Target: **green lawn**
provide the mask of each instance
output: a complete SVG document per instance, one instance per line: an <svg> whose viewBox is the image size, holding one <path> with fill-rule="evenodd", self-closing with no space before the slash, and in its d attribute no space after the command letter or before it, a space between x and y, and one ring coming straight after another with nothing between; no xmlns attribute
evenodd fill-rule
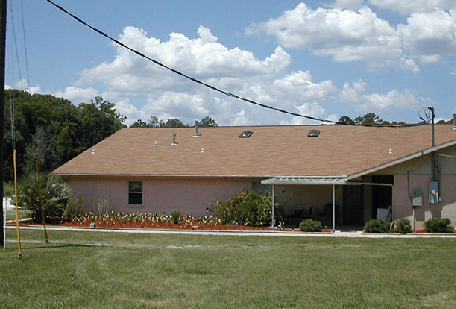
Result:
<svg viewBox="0 0 456 309"><path fill-rule="evenodd" d="M31 216L31 211L29 210L20 210L18 211L19 217L19 219L23 219L30 218ZM12 220L16 220L16 210L8 210L6 213L6 219L7 221Z"/></svg>
<svg viewBox="0 0 456 309"><path fill-rule="evenodd" d="M44 244L44 232L23 229L21 233L23 256L22 262L13 256L17 253L17 243L7 242L7 251L0 251L0 302L6 308L389 308L456 308L456 239L373 239L322 237L255 237L105 233L92 231L49 231L50 244ZM15 239L15 230L8 229L8 239Z"/></svg>

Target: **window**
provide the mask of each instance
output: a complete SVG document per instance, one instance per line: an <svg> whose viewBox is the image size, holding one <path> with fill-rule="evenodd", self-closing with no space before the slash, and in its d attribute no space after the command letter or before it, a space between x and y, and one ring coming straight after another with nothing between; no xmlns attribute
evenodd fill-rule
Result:
<svg viewBox="0 0 456 309"><path fill-rule="evenodd" d="M144 184L140 181L131 181L127 184L129 185L128 198L128 204L131 205L142 205L143 194L142 193L142 186Z"/></svg>

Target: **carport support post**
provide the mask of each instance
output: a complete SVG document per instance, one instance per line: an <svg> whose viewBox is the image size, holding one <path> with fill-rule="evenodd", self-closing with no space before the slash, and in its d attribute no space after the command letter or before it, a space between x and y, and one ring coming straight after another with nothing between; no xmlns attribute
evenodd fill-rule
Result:
<svg viewBox="0 0 456 309"><path fill-rule="evenodd" d="M271 227L273 230L275 223L274 217L275 217L274 213L275 209L274 211L275 199L274 184L272 184L272 189L271 187L272 195L272 210Z"/></svg>
<svg viewBox="0 0 456 309"><path fill-rule="evenodd" d="M333 189L333 195L332 193L333 201L333 215L332 224L333 232L335 232L336 215L336 193L335 186L334 184L332 185Z"/></svg>

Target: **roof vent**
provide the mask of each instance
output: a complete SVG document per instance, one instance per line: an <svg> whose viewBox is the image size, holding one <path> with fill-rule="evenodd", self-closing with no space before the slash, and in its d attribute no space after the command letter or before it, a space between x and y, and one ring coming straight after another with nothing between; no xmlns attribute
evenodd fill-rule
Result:
<svg viewBox="0 0 456 309"><path fill-rule="evenodd" d="M198 137L202 135L198 134L198 121L195 121L195 135L192 137Z"/></svg>
<svg viewBox="0 0 456 309"><path fill-rule="evenodd" d="M318 137L320 133L320 131L318 130L312 129L314 130L310 130L307 136L310 137Z"/></svg>
<svg viewBox="0 0 456 309"><path fill-rule="evenodd" d="M453 130L456 130L456 114L453 114Z"/></svg>
<svg viewBox="0 0 456 309"><path fill-rule="evenodd" d="M239 138L249 138L253 133L253 131L243 131L239 136Z"/></svg>
<svg viewBox="0 0 456 309"><path fill-rule="evenodd" d="M178 143L177 141L176 143L175 137L176 139L176 134L172 134L173 140L173 141L170 145L174 146L179 144Z"/></svg>

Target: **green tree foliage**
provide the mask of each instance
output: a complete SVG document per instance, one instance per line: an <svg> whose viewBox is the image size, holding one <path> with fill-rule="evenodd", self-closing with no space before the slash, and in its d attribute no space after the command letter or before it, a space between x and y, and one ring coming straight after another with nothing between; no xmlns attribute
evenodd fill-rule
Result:
<svg viewBox="0 0 456 309"><path fill-rule="evenodd" d="M194 127L194 125L184 124L180 119L176 118L172 118L165 121L164 119L160 119L156 116L151 116L148 122L146 122L141 119L139 119L132 124L129 128L177 128ZM199 127L218 127L217 123L211 117L207 116L197 123Z"/></svg>
<svg viewBox="0 0 456 309"><path fill-rule="evenodd" d="M4 178L7 182L13 179L13 143L11 127L11 114L13 114L15 133L15 146L17 153L18 178L35 169L35 161L39 159L40 169L44 172L49 172L61 165L123 127L122 122L126 119L118 114L114 108L114 104L97 97L89 103L82 103L76 106L67 100L47 95L36 94L32 95L28 92L16 90L5 90L5 110L4 119L5 131L4 136L5 140L4 149Z"/></svg>
<svg viewBox="0 0 456 309"><path fill-rule="evenodd" d="M368 113L363 116L359 116L354 119L349 118L351 117L346 116L342 116L339 118L339 122L344 124L351 125L390 125L405 124L405 122L392 122L386 121L382 119L377 115L374 113Z"/></svg>
<svg viewBox="0 0 456 309"><path fill-rule="evenodd" d="M218 126L216 122L211 117L208 116L204 118L198 123L199 128L200 127L216 127Z"/></svg>

